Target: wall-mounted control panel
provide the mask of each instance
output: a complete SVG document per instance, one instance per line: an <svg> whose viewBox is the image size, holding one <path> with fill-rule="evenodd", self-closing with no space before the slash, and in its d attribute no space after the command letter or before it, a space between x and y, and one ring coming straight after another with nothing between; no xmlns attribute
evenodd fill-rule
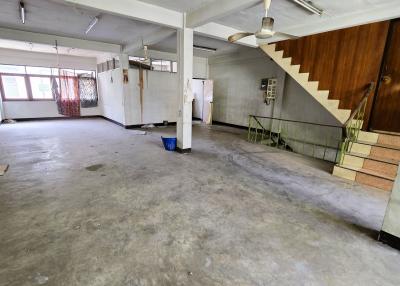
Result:
<svg viewBox="0 0 400 286"><path fill-rule="evenodd" d="M271 100L275 100L276 99L277 89L277 79L275 78L266 78L261 80L261 90L263 90L265 91L264 96L264 102L268 105L270 104Z"/></svg>

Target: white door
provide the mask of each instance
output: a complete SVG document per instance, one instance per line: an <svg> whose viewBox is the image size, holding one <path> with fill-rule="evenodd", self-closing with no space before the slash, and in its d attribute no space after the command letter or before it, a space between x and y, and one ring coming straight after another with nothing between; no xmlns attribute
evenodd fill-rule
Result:
<svg viewBox="0 0 400 286"><path fill-rule="evenodd" d="M193 117L196 118L203 120L203 115L202 117L203 111L204 89L203 82L205 81L201 80L193 79L193 84L192 82L194 100L193 101Z"/></svg>
<svg viewBox="0 0 400 286"><path fill-rule="evenodd" d="M213 81L211 80L204 80L203 83L204 87L203 96L202 120L207 124L211 124L212 123L212 119L213 99Z"/></svg>

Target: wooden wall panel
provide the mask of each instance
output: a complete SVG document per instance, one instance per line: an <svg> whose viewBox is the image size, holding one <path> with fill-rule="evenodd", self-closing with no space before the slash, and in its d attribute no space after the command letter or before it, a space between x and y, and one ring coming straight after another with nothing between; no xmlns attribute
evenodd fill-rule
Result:
<svg viewBox="0 0 400 286"><path fill-rule="evenodd" d="M390 21L386 21L308 36L296 40L277 42L277 50L284 50L284 57L292 57L292 64L301 64L300 72L309 72L311 81L319 81L319 89L324 90L330 90L329 99L340 99L340 108L354 110L358 105L363 96L363 92L370 82L377 82L379 78L379 74L389 28ZM365 126L367 126L371 109L372 109L373 96L371 96L368 105Z"/></svg>

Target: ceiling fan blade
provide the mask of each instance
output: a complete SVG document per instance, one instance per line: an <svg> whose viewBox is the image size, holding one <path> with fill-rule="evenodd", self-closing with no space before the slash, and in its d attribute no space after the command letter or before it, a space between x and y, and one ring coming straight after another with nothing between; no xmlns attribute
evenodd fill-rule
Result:
<svg viewBox="0 0 400 286"><path fill-rule="evenodd" d="M228 39L229 42L233 43L241 39L249 36L254 35L254 33L244 32L241 32L237 33L233 35L231 35Z"/></svg>
<svg viewBox="0 0 400 286"><path fill-rule="evenodd" d="M254 35L254 33L246 32L241 32L237 33L233 35L231 35L228 39L228 41L232 43L237 41L243 38Z"/></svg>
<svg viewBox="0 0 400 286"><path fill-rule="evenodd" d="M297 39L300 37L289 34L280 32L276 32L275 31L274 36L280 36L285 37L292 40Z"/></svg>

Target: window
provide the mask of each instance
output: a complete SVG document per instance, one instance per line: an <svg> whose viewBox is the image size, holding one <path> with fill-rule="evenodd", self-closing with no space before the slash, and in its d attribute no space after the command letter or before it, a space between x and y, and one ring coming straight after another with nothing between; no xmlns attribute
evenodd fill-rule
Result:
<svg viewBox="0 0 400 286"><path fill-rule="evenodd" d="M25 82L25 77L23 76L2 76L1 79L2 79L2 83L4 94L5 95L7 99L20 100L28 99L28 95Z"/></svg>
<svg viewBox="0 0 400 286"><path fill-rule="evenodd" d="M178 67L177 66L177 62L176 61L172 61L172 71L173 73L177 73Z"/></svg>
<svg viewBox="0 0 400 286"><path fill-rule="evenodd" d="M129 56L129 60L142 62L143 61L146 59L142 57Z"/></svg>
<svg viewBox="0 0 400 286"><path fill-rule="evenodd" d="M152 59L151 62L151 64L153 68L153 70L158 71L171 72L172 70L171 61L167 60L158 60Z"/></svg>
<svg viewBox="0 0 400 286"><path fill-rule="evenodd" d="M177 73L177 63L178 62L174 61L159 59L150 59L150 63L152 68L152 70L156 71L167 72ZM130 55L129 60L134 61L142 62L146 59L142 57L131 56Z"/></svg>
<svg viewBox="0 0 400 286"><path fill-rule="evenodd" d="M5 73L20 74L24 74L26 73L25 68L25 66L6 65L5 65L0 65L0 73Z"/></svg>
<svg viewBox="0 0 400 286"><path fill-rule="evenodd" d="M52 75L55 76L59 76L59 69L57 68L52 68Z"/></svg>
<svg viewBox="0 0 400 286"><path fill-rule="evenodd" d="M50 77L30 77L30 82L32 94L32 98L40 100L41 99L53 99L53 97L51 85L51 81Z"/></svg>
<svg viewBox="0 0 400 286"><path fill-rule="evenodd" d="M54 100L52 89L52 78L55 78L59 83L59 74L60 70L58 68L25 66L7 65L0 65L0 96L2 96L3 100ZM96 75L95 71L85 70L63 69L61 71L66 73L72 77L77 77L83 74L88 74L92 78L96 79Z"/></svg>
<svg viewBox="0 0 400 286"><path fill-rule="evenodd" d="M27 74L38 75L52 75L51 68L38 67L33 67L27 66L26 68L26 72Z"/></svg>
<svg viewBox="0 0 400 286"><path fill-rule="evenodd" d="M95 78L95 73L94 71L84 70L75 70L75 75L79 77L79 76L84 75L88 75L93 78Z"/></svg>

